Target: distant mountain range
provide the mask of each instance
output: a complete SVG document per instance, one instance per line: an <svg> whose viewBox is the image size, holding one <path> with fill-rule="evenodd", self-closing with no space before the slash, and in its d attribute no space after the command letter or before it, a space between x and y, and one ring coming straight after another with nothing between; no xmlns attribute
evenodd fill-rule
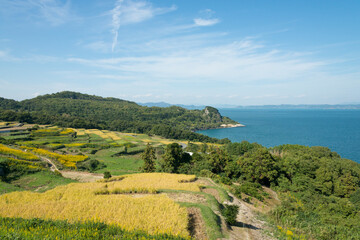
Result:
<svg viewBox="0 0 360 240"><path fill-rule="evenodd" d="M252 106L239 106L236 108L249 109L360 109L360 104L342 104L332 105L328 104L312 105L305 104L297 105L290 105L284 104L282 105L272 105Z"/></svg>
<svg viewBox="0 0 360 240"><path fill-rule="evenodd" d="M335 105L327 104L307 104L293 105L289 104L275 105L262 105L248 106L244 106L225 104L221 104L223 105L214 105L214 107L219 108L227 108L250 109L360 109L360 104L333 104ZM177 106L188 109L192 110L193 109L203 109L207 106L203 105L193 105L175 104L171 104L164 102L149 102L145 103L137 103L142 106L153 107L164 107Z"/></svg>
<svg viewBox="0 0 360 240"><path fill-rule="evenodd" d="M205 108L207 106L203 105L193 105L175 104L171 104L164 102L149 102L145 103L138 103L139 105L149 107L167 107L176 106L184 108L191 110L195 110L196 109L201 110Z"/></svg>

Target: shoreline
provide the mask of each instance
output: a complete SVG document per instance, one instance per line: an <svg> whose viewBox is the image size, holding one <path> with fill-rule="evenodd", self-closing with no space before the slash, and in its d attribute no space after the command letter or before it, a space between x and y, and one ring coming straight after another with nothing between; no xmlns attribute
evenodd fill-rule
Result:
<svg viewBox="0 0 360 240"><path fill-rule="evenodd" d="M232 128L241 127L245 127L245 125L238 123L236 124L221 124L219 128L215 128L217 129L226 128Z"/></svg>
<svg viewBox="0 0 360 240"><path fill-rule="evenodd" d="M238 123L236 124L222 124L218 127L212 128L196 129L191 131L194 132L195 132L195 133L199 131L207 130L220 129L230 128L245 127L246 125Z"/></svg>

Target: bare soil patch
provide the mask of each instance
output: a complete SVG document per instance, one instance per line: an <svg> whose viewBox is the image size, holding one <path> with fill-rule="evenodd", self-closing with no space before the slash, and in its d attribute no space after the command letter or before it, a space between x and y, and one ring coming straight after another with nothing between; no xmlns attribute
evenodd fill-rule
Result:
<svg viewBox="0 0 360 240"><path fill-rule="evenodd" d="M205 188L201 190L203 191L201 192L207 193L215 197L218 202L221 203L220 196L219 192L217 192L219 191L213 188Z"/></svg>
<svg viewBox="0 0 360 240"><path fill-rule="evenodd" d="M195 207L190 207L192 208L188 208L189 222L189 230L191 237L192 237L198 240L203 240L208 239L206 234L205 227L205 223L201 215L201 213L200 209Z"/></svg>
<svg viewBox="0 0 360 240"><path fill-rule="evenodd" d="M207 179L198 179L194 182L205 186L215 186L212 182Z"/></svg>
<svg viewBox="0 0 360 240"><path fill-rule="evenodd" d="M72 179L76 180L80 182L95 182L95 181L103 178L103 174L98 174L85 172L71 171L60 171L63 177Z"/></svg>
<svg viewBox="0 0 360 240"><path fill-rule="evenodd" d="M167 196L173 200L177 202L181 202L198 203L206 203L206 198L202 195L198 194L182 193L167 193Z"/></svg>
<svg viewBox="0 0 360 240"><path fill-rule="evenodd" d="M266 234L267 227L265 222L258 219L256 215L256 211L260 211L254 207L254 206L243 201L230 194L234 199L232 203L226 203L231 204L239 206L239 212L237 216L237 222L235 226L231 226L229 230L229 240L238 240L242 239L247 240L274 240L275 238Z"/></svg>

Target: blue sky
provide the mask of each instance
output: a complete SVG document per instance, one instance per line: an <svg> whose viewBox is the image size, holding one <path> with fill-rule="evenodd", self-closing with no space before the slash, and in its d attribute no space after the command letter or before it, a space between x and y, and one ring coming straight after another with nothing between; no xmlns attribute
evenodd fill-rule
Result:
<svg viewBox="0 0 360 240"><path fill-rule="evenodd" d="M258 0L159 0L155 1L133 0L62 1L58 0L0 0L0 96L20 100L31 98L38 95L68 90L108 97L115 97L138 102L154 102L163 101L171 103L216 105L221 104L247 105L272 104L321 104L360 103L360 1L354 0L335 1L331 0L298 1Z"/></svg>

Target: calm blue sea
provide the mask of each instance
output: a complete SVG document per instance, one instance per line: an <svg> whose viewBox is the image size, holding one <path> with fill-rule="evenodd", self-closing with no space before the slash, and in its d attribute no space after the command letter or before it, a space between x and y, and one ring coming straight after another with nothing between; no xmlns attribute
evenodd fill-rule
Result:
<svg viewBox="0 0 360 240"><path fill-rule="evenodd" d="M228 138L234 142L240 142L244 140L251 142L256 142L264 146L269 147L284 144L297 144L309 146L325 146L338 153L344 158L350 159L360 163L360 110L287 110L239 109L218 109L223 116L227 116L236 121L245 125L245 127L222 129L205 130L197 132L213 137L220 138Z"/></svg>

